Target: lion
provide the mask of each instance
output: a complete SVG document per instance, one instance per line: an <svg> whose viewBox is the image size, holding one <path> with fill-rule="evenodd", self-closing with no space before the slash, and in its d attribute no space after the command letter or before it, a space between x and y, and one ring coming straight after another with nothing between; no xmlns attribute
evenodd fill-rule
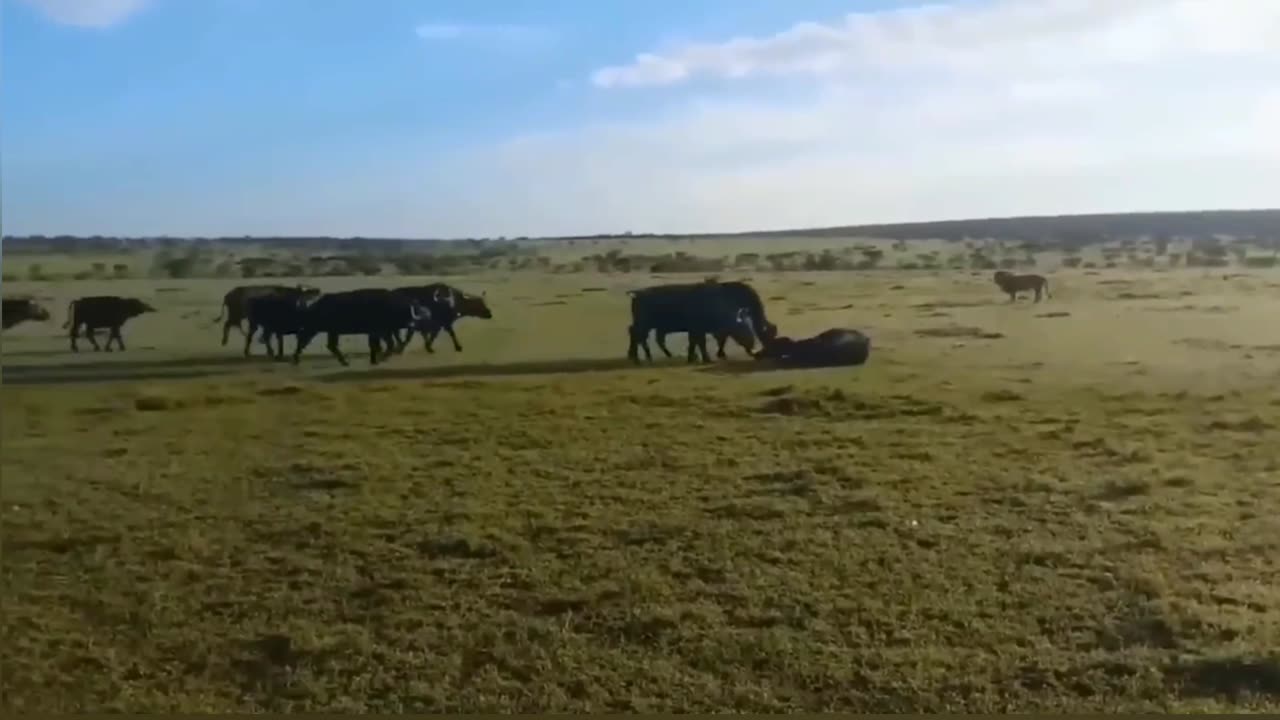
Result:
<svg viewBox="0 0 1280 720"><path fill-rule="evenodd" d="M993 278L996 285L1010 296L1010 302L1016 301L1018 294L1024 291L1035 291L1034 302L1040 302L1042 294L1046 297L1050 297L1048 281L1045 277L1035 274L1016 275L1007 271L1001 270L995 272Z"/></svg>

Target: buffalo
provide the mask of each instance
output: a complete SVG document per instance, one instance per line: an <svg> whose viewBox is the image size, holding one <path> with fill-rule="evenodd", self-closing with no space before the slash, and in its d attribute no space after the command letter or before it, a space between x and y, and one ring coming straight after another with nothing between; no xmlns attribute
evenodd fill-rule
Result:
<svg viewBox="0 0 1280 720"><path fill-rule="evenodd" d="M433 353L433 343L442 330L447 332L457 352L462 352L462 347L454 330L454 322L463 317L474 317L482 319L491 319L493 315L483 296L469 294L445 283L434 283L423 286L408 286L392 290L416 301L420 306L429 310L432 319L425 329L417 329L422 333L424 349ZM407 335L399 344L402 349L412 340L415 329L409 328Z"/></svg>
<svg viewBox="0 0 1280 720"><path fill-rule="evenodd" d="M869 337L857 330L842 328L832 328L809 338L798 341L788 337L777 337L763 344L761 351L756 356L757 360L773 359L783 365L797 367L856 366L864 364L869 357L871 342Z"/></svg>
<svg viewBox="0 0 1280 720"><path fill-rule="evenodd" d="M47 309L35 300L28 298L3 298L2 305L2 328L6 330L28 320L35 321L48 321L51 316Z"/></svg>
<svg viewBox="0 0 1280 720"><path fill-rule="evenodd" d="M777 327L768 321L763 304L755 290L748 284L738 281L727 282L707 281L708 282L661 285L630 291L632 320L630 332L632 343L627 356L637 362L636 346L643 348L648 356L647 335L653 330L658 347L669 357L673 356L665 344L665 335L675 332L689 332L690 344L689 355L692 362L696 335L712 334L718 342L717 358L724 359L726 340L732 336L749 354L754 346L754 338L748 342L737 323L745 319L751 332L762 341L771 339L777 335ZM706 360L705 337L699 337L698 347Z"/></svg>
<svg viewBox="0 0 1280 720"><path fill-rule="evenodd" d="M63 329L70 328L70 344L73 351L78 352L77 338L80 326L84 326L86 334L95 351L102 350L96 340L95 333L97 329L105 328L110 331L105 347L106 352L111 352L111 344L114 340L122 351L126 349L120 330L126 321L138 315L156 311L154 307L139 299L114 296L89 296L72 300L69 305L67 322L62 325Z"/></svg>
<svg viewBox="0 0 1280 720"><path fill-rule="evenodd" d="M224 346L228 344L230 328L235 327L243 333L242 321L248 316L249 302L253 298L278 294L310 301L321 293L320 289L300 284L294 286L280 285L264 285L238 286L230 290L225 294L220 312L214 322L223 321L222 339L220 343ZM264 343L269 342L269 338L263 336Z"/></svg>
<svg viewBox="0 0 1280 720"><path fill-rule="evenodd" d="M260 329L262 342L266 347L269 356L272 352L271 339L274 335L277 342L275 358L282 359L284 354L284 335L297 335L307 304L302 295L287 293L274 293L252 296L247 299L245 316L250 326L245 334L244 355L249 357L254 333Z"/></svg>
<svg viewBox="0 0 1280 720"><path fill-rule="evenodd" d="M355 334L367 336L371 364L378 364L380 352L384 360L397 350L396 338L398 331L407 327L417 328L426 314L421 306L411 299L387 289L369 288L323 295L302 310L296 333L297 340L292 362L298 363L302 352L316 334L327 334L327 348L344 366L349 364L338 346L340 336Z"/></svg>

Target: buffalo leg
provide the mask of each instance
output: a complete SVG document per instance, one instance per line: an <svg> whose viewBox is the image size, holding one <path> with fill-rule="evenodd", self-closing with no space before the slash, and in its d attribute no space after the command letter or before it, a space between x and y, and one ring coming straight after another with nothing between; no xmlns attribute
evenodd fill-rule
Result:
<svg viewBox="0 0 1280 720"><path fill-rule="evenodd" d="M673 355L666 345L665 341L666 337L666 333L661 330L656 330L654 334L655 341L659 348L668 358L673 357Z"/></svg>
<svg viewBox="0 0 1280 720"><path fill-rule="evenodd" d="M223 325L222 341L221 345L226 346L229 340L229 333L231 328L234 327L243 334L245 330L241 324L242 319L234 315L229 314Z"/></svg>
<svg viewBox="0 0 1280 720"><path fill-rule="evenodd" d="M639 363L638 350L638 344L636 336L636 331L634 325L628 327L628 342L627 357L634 363Z"/></svg>
<svg viewBox="0 0 1280 720"><path fill-rule="evenodd" d="M371 365L376 365L379 361L379 356L381 348L381 339L379 334L371 332L367 334L367 342L369 350L369 361Z"/></svg>
<svg viewBox="0 0 1280 720"><path fill-rule="evenodd" d="M303 351L315 336L315 331L305 331L300 329L295 335L295 347L292 359L293 364L298 364L300 360L300 356Z"/></svg>
<svg viewBox="0 0 1280 720"><path fill-rule="evenodd" d="M79 325L77 323L73 322L70 327L69 340L70 338L70 347L73 352L78 352L78 345L77 343L79 334L78 329Z"/></svg>
<svg viewBox="0 0 1280 720"><path fill-rule="evenodd" d="M126 347L122 336L120 324L109 328L109 333L106 346L109 352L111 343L114 340L121 351L125 351Z"/></svg>
<svg viewBox="0 0 1280 720"><path fill-rule="evenodd" d="M329 332L327 339L326 347L339 361L344 366L349 366L348 361L342 353L339 346L339 333Z"/></svg>
<svg viewBox="0 0 1280 720"><path fill-rule="evenodd" d="M457 352L461 352L463 349L454 331L452 323L449 323L442 328L448 333L452 341Z"/></svg>
<svg viewBox="0 0 1280 720"><path fill-rule="evenodd" d="M717 353L717 359L725 359L726 355L725 346L728 338L727 334L721 333L714 334L714 336L718 346Z"/></svg>
<svg viewBox="0 0 1280 720"><path fill-rule="evenodd" d="M652 363L652 354L648 344L648 340L649 330L632 325L629 328L630 345L628 351L628 357L634 362L638 364L639 360L638 349L643 349L647 360Z"/></svg>
<svg viewBox="0 0 1280 720"><path fill-rule="evenodd" d="M691 363L697 362L696 357L700 351L702 362L710 362L706 348L706 336L702 333L688 332L688 338L687 361Z"/></svg>
<svg viewBox="0 0 1280 720"><path fill-rule="evenodd" d="M704 363L710 363L711 361L707 348L707 335L699 333L697 336L697 348L701 356L701 361Z"/></svg>
<svg viewBox="0 0 1280 720"><path fill-rule="evenodd" d="M100 351L101 349L96 339L96 329L86 323L85 328L85 336L90 342L95 351Z"/></svg>
<svg viewBox="0 0 1280 720"><path fill-rule="evenodd" d="M254 334L258 331L258 325L251 319L248 332L245 336L243 355L248 358L251 354L251 347ZM263 331L263 335L268 337L268 343L269 341L269 336L264 327Z"/></svg>

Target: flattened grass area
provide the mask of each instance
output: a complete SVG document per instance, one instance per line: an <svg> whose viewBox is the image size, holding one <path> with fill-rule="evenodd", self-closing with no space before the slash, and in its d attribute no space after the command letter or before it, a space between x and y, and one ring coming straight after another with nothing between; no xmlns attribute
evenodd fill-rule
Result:
<svg viewBox="0 0 1280 720"><path fill-rule="evenodd" d="M1087 274L1053 276L1054 301L1008 305L985 276L871 274L756 277L783 331L797 336L843 324L873 335L872 361L864 368L760 372L736 350L716 367L685 367L680 337L670 342L678 361L646 369L625 366L625 286L649 278L487 278L459 285L488 292L496 319L460 322L461 354L444 339L371 370L360 356L343 370L317 346L298 368L239 357L239 339L220 349L211 319L224 286L132 287L169 305L125 328L128 353L71 356L55 325L23 325L6 335L3 401L3 697L9 710L240 711L771 711L1236 710L1280 708L1277 511L1280 499L1277 306L1264 279L1229 281L1192 273L1120 275L1132 295Z"/></svg>

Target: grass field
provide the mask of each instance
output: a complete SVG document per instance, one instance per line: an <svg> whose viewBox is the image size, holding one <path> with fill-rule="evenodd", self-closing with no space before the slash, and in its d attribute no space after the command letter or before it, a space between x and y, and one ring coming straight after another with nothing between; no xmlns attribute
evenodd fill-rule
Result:
<svg viewBox="0 0 1280 720"><path fill-rule="evenodd" d="M54 286L6 283L6 293L49 295L53 322L20 325L3 336L3 705L21 711L889 711L1280 710L1280 449L1280 272L1052 272L1050 301L1009 305L983 273L803 273L753 276L782 332L798 337L838 325L862 329L874 338L870 364L853 370L767 371L731 347L728 363L686 367L681 337L671 341L677 360L637 369L625 362L626 288L655 281L645 276L490 274L457 282L487 296L496 318L460 322L461 354L445 338L372 369L351 337L352 367L343 369L315 342L298 366L242 357L240 336L219 347L218 300L235 281L128 281ZM126 353L69 352L62 325L68 298L100 292L141 295L162 310L125 326ZM392 281L319 280L327 288Z"/></svg>

